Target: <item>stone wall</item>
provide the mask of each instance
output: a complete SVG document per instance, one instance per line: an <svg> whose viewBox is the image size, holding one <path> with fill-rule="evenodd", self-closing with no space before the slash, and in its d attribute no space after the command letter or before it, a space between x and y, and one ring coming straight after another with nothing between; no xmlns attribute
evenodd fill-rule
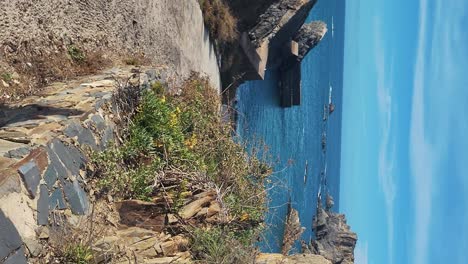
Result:
<svg viewBox="0 0 468 264"><path fill-rule="evenodd" d="M41 235L42 226L55 225L55 215L62 214L86 215L90 210L90 203L87 193L87 181L86 164L91 151L105 149L116 137L115 123L116 105L112 95L119 80L129 80L129 82L147 86L153 81L162 79L159 69L140 70L127 68L110 70L99 75L65 83L59 83L47 88L41 96L30 96L20 103L1 108L0 128L0 263L25 263L25 253L33 258L38 245L37 241Z"/></svg>
<svg viewBox="0 0 468 264"><path fill-rule="evenodd" d="M87 52L98 52L113 60L125 60L129 54L143 54L153 63L165 66L181 80L193 71L204 73L210 77L214 87L219 87L220 83L217 59L207 31L204 26L202 14L197 0L82 0L78 1L60 0L0 0L0 73L8 72L15 76L17 71L21 72L30 68L38 67L34 61L27 59L43 58L47 59L61 54L65 56L68 48L72 44Z"/></svg>

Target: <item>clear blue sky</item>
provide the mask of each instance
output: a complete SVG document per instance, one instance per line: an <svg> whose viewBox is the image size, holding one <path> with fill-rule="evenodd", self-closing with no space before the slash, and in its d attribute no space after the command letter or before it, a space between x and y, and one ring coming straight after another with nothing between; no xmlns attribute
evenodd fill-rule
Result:
<svg viewBox="0 0 468 264"><path fill-rule="evenodd" d="M340 210L347 214L349 224L358 233L359 241L355 252L358 264L370 263L377 264L415 264L468 263L468 0L353 0L346 2L346 32L345 49L341 180L340 193Z"/></svg>

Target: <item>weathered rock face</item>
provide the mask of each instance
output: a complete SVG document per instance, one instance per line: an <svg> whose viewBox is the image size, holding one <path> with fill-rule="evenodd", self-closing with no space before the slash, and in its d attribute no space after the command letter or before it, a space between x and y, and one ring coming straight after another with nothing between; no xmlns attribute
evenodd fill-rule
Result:
<svg viewBox="0 0 468 264"><path fill-rule="evenodd" d="M228 47L223 56L221 71L223 86L231 88L224 99L228 104L235 94L235 88L243 82L250 80L264 80L266 69L279 71L281 80L279 89L284 97L281 104L285 107L300 104L300 62L322 39L327 31L326 26L322 21L304 25L304 23L317 0L278 0L274 2L264 0L258 2L271 4L264 10L257 2L255 10L263 10L263 13L259 14L257 22L249 28L241 28L245 30L240 36L239 42ZM244 19L250 21L244 24L250 24L252 13ZM242 25L243 17L240 13L239 21Z"/></svg>
<svg viewBox="0 0 468 264"><path fill-rule="evenodd" d="M331 261L334 264L350 264L354 263L354 249L356 245L357 239L356 233L352 232L346 222L346 218L343 214L339 214L323 209L320 203L317 210L317 214L314 220L313 227L316 239L311 241L311 249L312 253L320 255Z"/></svg>
<svg viewBox="0 0 468 264"><path fill-rule="evenodd" d="M293 40L297 42L299 46L298 59L300 62L307 55L309 51L313 49L323 38L327 32L327 28L326 24L320 21L315 21L308 24L304 24L296 34L293 39Z"/></svg>
<svg viewBox="0 0 468 264"><path fill-rule="evenodd" d="M254 45L255 47L260 47L263 41L269 41L282 31L285 34L293 35L301 26L304 22L317 0L280 0L268 8L265 13L261 15L257 23L249 32L249 37Z"/></svg>

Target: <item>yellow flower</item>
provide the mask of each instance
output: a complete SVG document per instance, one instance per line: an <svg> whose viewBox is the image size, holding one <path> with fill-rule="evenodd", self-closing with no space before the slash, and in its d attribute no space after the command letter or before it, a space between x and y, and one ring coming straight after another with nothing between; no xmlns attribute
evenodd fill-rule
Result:
<svg viewBox="0 0 468 264"><path fill-rule="evenodd" d="M178 115L179 113L180 115L181 111L179 107L176 107L176 110L175 110Z"/></svg>
<svg viewBox="0 0 468 264"><path fill-rule="evenodd" d="M178 119L176 114L175 113L171 113L170 115L170 119L169 124L171 127L175 127L178 123Z"/></svg>
<svg viewBox="0 0 468 264"><path fill-rule="evenodd" d="M184 141L184 143L188 148L193 149L195 147L198 142L197 138L195 134L192 134L192 136Z"/></svg>
<svg viewBox="0 0 468 264"><path fill-rule="evenodd" d="M163 103L167 102L166 101L166 97L164 96L162 96L161 101Z"/></svg>
<svg viewBox="0 0 468 264"><path fill-rule="evenodd" d="M241 216L240 221L245 221L249 219L249 214L245 213Z"/></svg>

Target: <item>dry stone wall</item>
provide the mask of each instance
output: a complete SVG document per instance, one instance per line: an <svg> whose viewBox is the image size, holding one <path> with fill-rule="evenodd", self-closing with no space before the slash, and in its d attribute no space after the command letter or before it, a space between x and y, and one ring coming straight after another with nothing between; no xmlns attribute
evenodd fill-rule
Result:
<svg viewBox="0 0 468 264"><path fill-rule="evenodd" d="M104 150L114 140L115 134L113 92L119 80L126 80L147 88L151 83L164 77L161 71L153 69L134 69L126 68L109 70L100 75L66 83L59 83L47 88L43 94L29 97L20 103L2 108L0 122L0 192L0 262L11 263L26 263L25 254L33 255L32 245L37 240L42 226L47 226L54 223L54 217L56 213L68 211L76 215L87 215L90 210L90 203L87 193L86 165L90 151Z"/></svg>

